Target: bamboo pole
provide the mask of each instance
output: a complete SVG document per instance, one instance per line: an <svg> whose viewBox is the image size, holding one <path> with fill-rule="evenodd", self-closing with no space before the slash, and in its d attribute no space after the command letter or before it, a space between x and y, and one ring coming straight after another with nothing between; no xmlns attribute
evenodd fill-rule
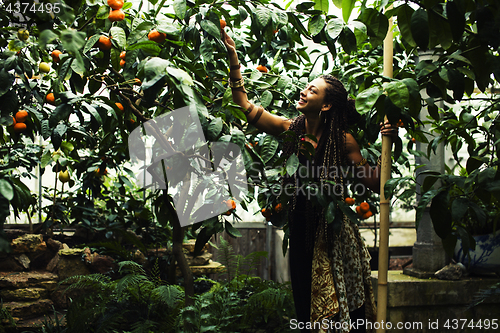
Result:
<svg viewBox="0 0 500 333"><path fill-rule="evenodd" d="M384 193L384 186L386 182L391 176L391 167L392 161L391 157L392 149L392 138L387 136L382 136L381 171L380 182L381 186L380 201L380 226L378 279L377 300L377 322L380 324L377 333L381 333L385 332L385 326L387 315L387 288L389 235L389 220L390 200L386 199ZM393 73L393 35L392 30L393 20L391 16L389 20L389 29L386 37L384 41L383 66L383 75L392 79ZM391 4L386 10L392 9ZM386 116L384 120L388 120Z"/></svg>

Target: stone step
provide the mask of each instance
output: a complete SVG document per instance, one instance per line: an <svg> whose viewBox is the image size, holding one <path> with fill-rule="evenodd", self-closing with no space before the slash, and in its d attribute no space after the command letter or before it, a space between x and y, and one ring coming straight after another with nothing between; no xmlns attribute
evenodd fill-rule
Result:
<svg viewBox="0 0 500 333"><path fill-rule="evenodd" d="M3 306L10 311L12 317L17 318L23 318L23 319L35 317L50 313L52 310L53 302L48 299L41 299L36 301L24 302L4 302Z"/></svg>
<svg viewBox="0 0 500 333"><path fill-rule="evenodd" d="M16 289L25 288L41 287L42 288L46 287L47 283L58 280L58 275L53 273L47 272L41 272L34 271L30 272L0 272L0 288Z"/></svg>
<svg viewBox="0 0 500 333"><path fill-rule="evenodd" d="M4 301L19 301L17 302L32 301L41 299L45 299L49 298L49 293L47 289L43 288L22 288L18 289L4 289L0 290L0 298Z"/></svg>

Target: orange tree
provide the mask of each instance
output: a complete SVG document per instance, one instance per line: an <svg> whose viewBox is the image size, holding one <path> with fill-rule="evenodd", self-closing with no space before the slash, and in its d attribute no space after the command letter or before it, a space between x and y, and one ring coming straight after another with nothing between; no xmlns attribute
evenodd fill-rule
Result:
<svg viewBox="0 0 500 333"><path fill-rule="evenodd" d="M395 3L395 8L384 15L381 6L391 1L378 2L368 7L365 1L342 1L342 18L327 14L330 1L303 2L294 7L263 1L177 1L152 2L154 9L135 8L127 1L118 10L101 1L56 2L18 9L14 2L5 1L0 13L0 90L2 157L0 176L0 218L2 225L12 209L16 216L22 211L32 212L37 203L31 191L23 182L24 177L32 177L36 166L51 167L56 172L69 170L73 190L65 206L54 199L43 222L45 227L61 222L91 225L99 220L101 227L120 229L156 219L162 225L172 227L175 254L188 283L191 278L180 248L185 229L179 225L170 194L165 191L153 192L151 209L136 198L126 198L133 177L124 164L129 160L128 136L150 119L187 105L195 106L207 141L233 142L241 148L248 176L249 187L260 186L258 198L250 194L245 204L256 198L262 210L270 209L269 219L277 226L285 225L286 203L273 194L281 176L294 173L300 165L295 155L284 162L279 155L281 143L288 135L278 138L260 133L247 123L242 110L233 104L227 83L228 69L226 51L220 40L221 18L225 21L235 40L244 71L249 98L274 113L291 117L297 114L294 105L300 90L314 73L333 67L336 75L344 81L362 116L359 126L353 130L368 159L374 164L381 146L376 143L379 122L386 115L394 124L401 120L412 137L425 142L426 138L417 127L421 105L429 105L433 122L441 122L436 101L453 102L472 92L475 83L483 91L491 84L491 73L498 70L494 40L485 27L497 28L498 4L493 1L421 1L417 3ZM381 75L381 45L389 26L388 15L397 17L393 80ZM199 248L215 233L225 230L233 236L239 236L229 217L221 215L193 226ZM357 220L353 210L336 197L318 197L318 202L326 207L329 220L335 222L338 208ZM395 160L404 165L408 154L417 154L411 141L404 150L400 141L396 141ZM416 62L417 47L421 49L441 49L436 61ZM25 130L14 130L13 117L21 109L28 111ZM115 170L118 175L115 182L119 195L112 197L105 176L106 170ZM458 131L450 142L458 149L462 132ZM105 209L95 211L96 199L105 200ZM359 9L358 18L346 24L353 14L356 5ZM420 90L425 88L429 97L423 100ZM404 179L391 182L389 191L393 188ZM2 249L7 251L8 243L2 238ZM42 146L34 139L40 136L45 142ZM314 46L308 49L303 42L307 40ZM111 6L120 7L120 1L114 1ZM477 23L478 32L470 28ZM359 203L366 198L359 194Z"/></svg>

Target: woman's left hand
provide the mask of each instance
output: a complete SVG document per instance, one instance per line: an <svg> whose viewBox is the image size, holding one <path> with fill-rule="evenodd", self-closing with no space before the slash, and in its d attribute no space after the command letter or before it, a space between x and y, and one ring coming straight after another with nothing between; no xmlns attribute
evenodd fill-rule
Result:
<svg viewBox="0 0 500 333"><path fill-rule="evenodd" d="M385 121L385 123L380 123L380 131L382 135L393 137L397 137L398 135L399 128L395 125L390 124L390 122L389 121Z"/></svg>

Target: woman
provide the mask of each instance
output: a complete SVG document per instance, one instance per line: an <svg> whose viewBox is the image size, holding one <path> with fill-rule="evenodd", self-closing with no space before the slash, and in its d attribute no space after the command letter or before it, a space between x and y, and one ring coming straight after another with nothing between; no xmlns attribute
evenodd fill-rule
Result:
<svg viewBox="0 0 500 333"><path fill-rule="evenodd" d="M332 225L326 223L324 210L312 205L306 196L298 192L292 199L289 205L289 254L292 285L297 317L296 326L304 332L315 331L319 329L343 332L365 332L364 327L352 326L348 323L361 319L375 321L375 309L370 274L369 262L370 258L356 225L344 216L339 230L334 231ZM293 120L276 116L249 102L244 87L234 41L222 30L222 39L227 48L230 64L230 85L232 89L233 101L246 110L247 121L266 133L277 135L288 130L293 131L301 140L310 142L315 147L315 154L310 166L324 171L316 173L318 181L332 180L343 185L344 180L341 173L323 172L344 166L352 166L359 177L360 182L376 192L380 190L379 180L380 166L372 168L361 155L359 147L353 136L348 131L348 126L357 121L360 117L341 82L332 76L324 75L310 82L305 89L300 92L300 99L295 108L303 114ZM287 157L297 153L298 145L294 142L285 142L283 152ZM397 135L397 129L386 122L380 130L383 135ZM284 182L299 185L301 180L295 175ZM309 163L307 159L299 153L299 157L305 165ZM303 134L310 134L316 137L316 142Z"/></svg>

